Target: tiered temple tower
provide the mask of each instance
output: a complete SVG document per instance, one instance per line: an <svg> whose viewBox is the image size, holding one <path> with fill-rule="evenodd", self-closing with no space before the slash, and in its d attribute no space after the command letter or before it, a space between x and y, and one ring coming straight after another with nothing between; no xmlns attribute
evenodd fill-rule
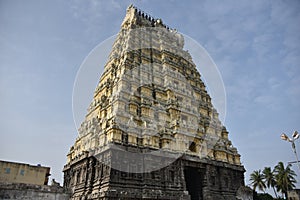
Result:
<svg viewBox="0 0 300 200"><path fill-rule="evenodd" d="M134 7L129 6L124 20L107 62L84 121L79 129L79 135L67 156L67 163L64 167L64 187L72 192L72 199L156 199L175 200L222 199L235 200L237 190L244 185L244 168L240 162L240 156L228 138L228 132L218 119L218 114L211 103L211 99L188 51L184 50L184 37L175 30L164 25L161 19L155 19Z"/></svg>

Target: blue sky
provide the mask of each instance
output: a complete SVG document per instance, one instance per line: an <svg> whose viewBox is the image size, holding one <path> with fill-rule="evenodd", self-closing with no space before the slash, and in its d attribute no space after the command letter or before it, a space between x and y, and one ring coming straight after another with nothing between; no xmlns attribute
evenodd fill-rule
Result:
<svg viewBox="0 0 300 200"><path fill-rule="evenodd" d="M76 74L83 60L96 45L119 31L127 6L131 3L154 17L162 18L165 23L194 39L206 49L218 67L225 85L227 100L227 112L225 124L230 134L230 138L241 154L243 163L247 171L245 181L249 184L249 172L268 166L272 167L280 161L286 162L295 160L289 143L280 140L280 133L285 132L290 136L295 129L299 131L300 113L300 33L300 1L285 1L183 1L97 1L93 0L83 1L18 1L0 0L0 108L1 112L0 125L0 159L51 166L52 178L62 182L62 168L66 161L66 155L77 135L72 112L72 92ZM295 165L293 169L299 173ZM300 183L300 176L297 179Z"/></svg>

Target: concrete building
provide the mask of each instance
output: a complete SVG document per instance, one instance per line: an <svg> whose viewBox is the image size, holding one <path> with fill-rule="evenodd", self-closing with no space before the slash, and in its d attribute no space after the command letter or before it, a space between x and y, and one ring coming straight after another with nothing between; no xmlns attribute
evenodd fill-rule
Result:
<svg viewBox="0 0 300 200"><path fill-rule="evenodd" d="M213 106L205 85L188 51L184 49L184 37L174 29L170 28L163 23L161 19L156 19L132 6L129 6L124 20L107 62L84 121L79 129L79 135L67 156L67 163L64 167L64 187L72 192L71 199L95 199L108 200L119 199L134 200L138 199L183 200L213 200L217 199L230 200L236 200L238 190L244 186L244 168L240 162L240 155L229 139L228 132L219 120L218 113Z"/></svg>
<svg viewBox="0 0 300 200"><path fill-rule="evenodd" d="M38 165L36 165L36 166L23 163L9 162L0 160L0 182L13 183L23 183L28 184L43 185L47 185L48 183L48 178L50 175L50 167L46 167Z"/></svg>
<svg viewBox="0 0 300 200"><path fill-rule="evenodd" d="M46 167L38 165L35 166L23 163L10 162L6 161L0 161L0 199L6 200L12 200L10 199L19 200L23 199L46 200L68 200L70 196L60 185L53 180L52 185L48 185L48 178L50 175L50 167Z"/></svg>
<svg viewBox="0 0 300 200"><path fill-rule="evenodd" d="M300 200L300 189L296 189L288 191L288 200Z"/></svg>

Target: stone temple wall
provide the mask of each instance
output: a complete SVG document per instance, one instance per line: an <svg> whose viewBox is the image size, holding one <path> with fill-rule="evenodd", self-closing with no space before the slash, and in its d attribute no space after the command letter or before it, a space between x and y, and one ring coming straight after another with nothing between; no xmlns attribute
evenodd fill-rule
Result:
<svg viewBox="0 0 300 200"><path fill-rule="evenodd" d="M73 194L71 199L78 200L82 198L93 199L126 199L130 200L137 199L186 200L195 199L200 200L214 200L218 199L235 200L238 189L244 185L244 168L239 166L217 161L213 161L205 159L199 159L199 157L190 155L182 155L174 162L173 157L169 155L165 156L147 155L143 154L139 158L135 157L128 157L120 162L112 164L106 161L116 160L116 157L124 156L128 153L121 149L116 149L110 148L100 154L93 156L86 155L80 158L75 162L65 166L65 177L64 188L71 188ZM168 163L170 159L172 163L158 170L140 173L136 173L137 168L149 167L150 162L155 165L164 162ZM115 170L121 165L123 166L122 170ZM131 149L132 153L135 150Z"/></svg>
<svg viewBox="0 0 300 200"><path fill-rule="evenodd" d="M7 200L60 200L69 200L70 196L70 193L65 193L63 188L58 186L37 185L20 183L0 183L0 199Z"/></svg>

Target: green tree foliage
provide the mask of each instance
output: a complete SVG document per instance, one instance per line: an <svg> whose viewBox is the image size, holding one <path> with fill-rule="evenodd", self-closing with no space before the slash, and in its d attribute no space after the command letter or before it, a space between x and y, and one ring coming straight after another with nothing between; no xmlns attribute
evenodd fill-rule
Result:
<svg viewBox="0 0 300 200"><path fill-rule="evenodd" d="M269 188L272 187L276 196L277 199L278 197L275 188L277 189L277 192L281 192L285 197L287 200L287 192L295 187L296 179L295 180L296 173L291 169L291 165L290 164L285 167L283 163L279 162L275 167L273 171L270 167L265 167L263 171L261 173L261 170L257 170L253 171L254 172L250 174L250 179L254 192L254 199L260 200L261 199L269 199L269 194L257 194L255 190L257 189L264 192L267 187Z"/></svg>
<svg viewBox="0 0 300 200"><path fill-rule="evenodd" d="M296 180L295 177L296 176L295 172L291 169L291 165L290 164L285 167L287 168L285 168L283 163L281 162L279 162L275 167L274 171L276 183L276 187L278 192L280 192L285 195L285 198L287 198L287 192L295 187Z"/></svg>
<svg viewBox="0 0 300 200"><path fill-rule="evenodd" d="M264 192L266 188L266 186L264 182L263 175L261 172L261 170L255 170L254 172L250 174L250 180L253 187L254 192L255 191L257 187L258 189L259 190L260 190Z"/></svg>
<svg viewBox="0 0 300 200"><path fill-rule="evenodd" d="M272 187L273 190L276 197L277 199L277 194L275 189L276 183L275 176L273 172L270 167L265 167L263 171L262 170L264 181L265 183L268 188Z"/></svg>
<svg viewBox="0 0 300 200"><path fill-rule="evenodd" d="M253 200L273 200L273 197L269 194L265 193L263 194L255 192L254 191Z"/></svg>

